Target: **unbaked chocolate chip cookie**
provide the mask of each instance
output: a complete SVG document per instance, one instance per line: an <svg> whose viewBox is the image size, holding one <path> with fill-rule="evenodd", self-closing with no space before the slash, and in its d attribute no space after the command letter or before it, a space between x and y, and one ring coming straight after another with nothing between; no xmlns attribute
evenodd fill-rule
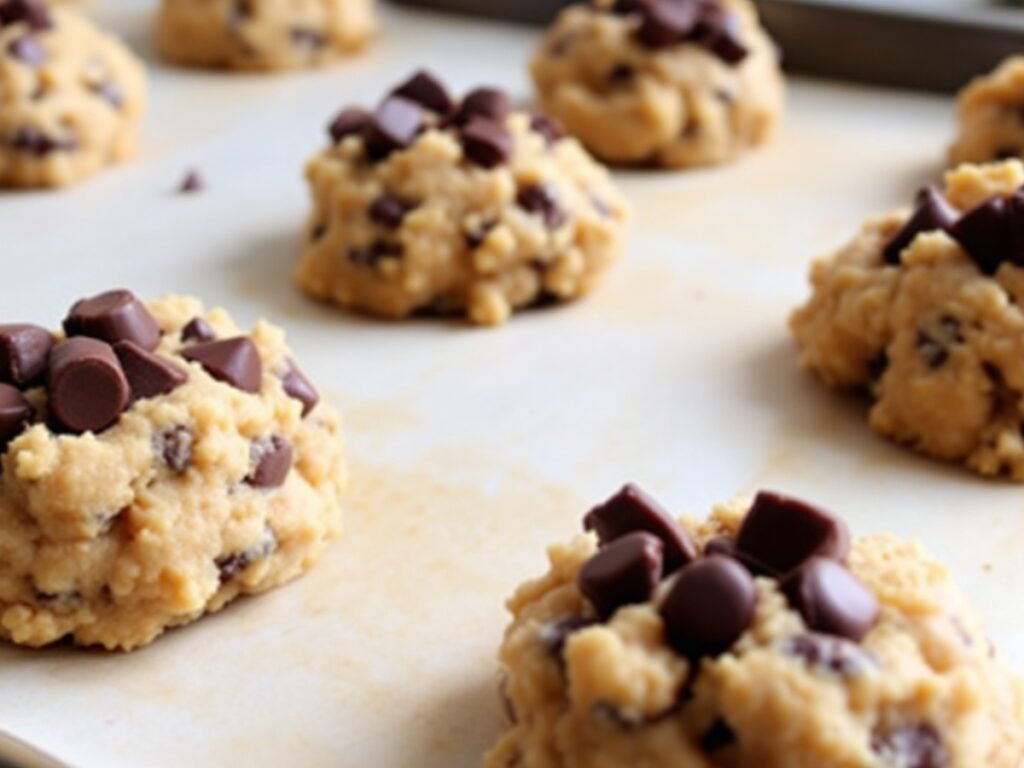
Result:
<svg viewBox="0 0 1024 768"><path fill-rule="evenodd" d="M1024 167L1017 160L985 166L964 165L946 175L945 191L930 186L920 191L915 207L869 220L856 238L832 257L815 263L811 275L813 295L791 318L791 327L802 350L801 362L832 387L867 391L873 400L869 422L879 433L934 457L959 462L986 476L1001 474L1024 481L1024 279Z"/></svg>
<svg viewBox="0 0 1024 768"><path fill-rule="evenodd" d="M242 333L223 310L204 311L196 299L169 297L146 304L121 289L80 301L70 309L60 334L27 323L0 326L0 638L37 647L68 637L78 644L128 650L148 643L169 627L194 621L242 594L261 592L295 578L310 567L340 527L339 500L345 485L345 466L338 418L290 358L282 331L262 321L249 333Z"/></svg>
<svg viewBox="0 0 1024 768"><path fill-rule="evenodd" d="M961 93L959 99L959 136L951 150L951 159L954 164L969 162L982 163L1001 159L1024 158L1024 56L1014 56L1003 62L995 71L972 81Z"/></svg>
<svg viewBox="0 0 1024 768"><path fill-rule="evenodd" d="M595 0L565 9L544 38L531 66L541 106L558 119L597 156L610 162L677 168L727 162L765 140L781 117L785 97L777 49L759 25L755 9L747 0Z"/></svg>
<svg viewBox="0 0 1024 768"><path fill-rule="evenodd" d="M374 31L374 0L163 0L156 27L157 46L165 58L184 65L245 70L277 70L321 65L362 48Z"/></svg>
<svg viewBox="0 0 1024 768"><path fill-rule="evenodd" d="M298 285L313 296L384 317L400 318L415 313L466 313L474 323L492 325L505 321L513 310L537 304L571 300L590 291L622 252L629 207L604 170L550 118L514 111L505 92L481 87L457 101L435 77L422 71L392 91L372 113L355 107L343 110L329 126L331 144L306 166L314 203L303 254L295 273Z"/></svg>
<svg viewBox="0 0 1024 768"><path fill-rule="evenodd" d="M512 724L484 761L488 768L632 768L637 765L682 768L1016 768L1024 757L1024 689L994 653L979 623L942 566L928 557L919 545L880 535L851 539L845 523L828 512L792 498L768 492L716 508L706 522L676 521L657 502L632 485L586 515L584 536L550 549L550 571L542 578L521 586L508 605L514 617L502 647L503 691Z"/></svg>
<svg viewBox="0 0 1024 768"><path fill-rule="evenodd" d="M74 11L61 8L51 9L40 0L0 0L0 187L61 187L80 181L108 165L124 159L134 151L145 104L145 80L143 66L120 41L103 32Z"/></svg>

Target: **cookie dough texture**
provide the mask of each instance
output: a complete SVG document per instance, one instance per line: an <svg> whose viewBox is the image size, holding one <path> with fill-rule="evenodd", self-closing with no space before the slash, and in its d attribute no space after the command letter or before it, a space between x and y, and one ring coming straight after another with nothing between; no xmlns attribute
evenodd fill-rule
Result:
<svg viewBox="0 0 1024 768"><path fill-rule="evenodd" d="M539 303L570 300L589 293L623 251L629 207L607 173L572 138L549 139L533 128L528 114L514 113L505 120L513 148L507 162L489 170L467 161L455 133L429 128L411 146L374 165L365 161L361 137L351 135L313 158L306 168L314 206L304 251L295 273L298 284L313 296L384 317L401 318L414 313L465 314L476 324L495 325L504 322L514 310ZM414 203L397 229L375 222L368 212L374 201L385 192ZM532 186L553 190L559 213L552 216L526 210L516 202L521 189ZM396 252L368 263L356 256L386 240Z"/></svg>
<svg viewBox="0 0 1024 768"><path fill-rule="evenodd" d="M338 415L321 402L303 419L303 404L287 395L281 383L290 363L282 331L261 321L250 334L263 362L261 391L251 394L212 378L198 363L187 363L177 354L182 348L181 328L203 310L196 300L169 297L148 305L164 334L155 353L189 374L186 382L167 395L138 401L102 434L55 434L43 423L36 423L12 442L2 457L3 482L0 486L0 636L23 645L41 646L69 636L78 644L128 650L148 643L169 627L185 624L218 610L239 595L263 592L297 577L313 564L340 527L340 500L346 477ZM289 441L295 456L282 485L263 489L244 481L254 470L258 441L273 436ZM240 333L226 312L214 310L203 315L221 338ZM27 393L39 412L46 412L42 388Z"/></svg>
<svg viewBox="0 0 1024 768"><path fill-rule="evenodd" d="M799 614L791 609L773 580L757 577L758 604L753 625L725 655L703 659L697 667L668 648L656 605L665 591L664 583L652 602L620 608L607 623L588 626L568 636L560 653L552 654L548 638L554 621L587 610L576 581L581 566L597 551L595 537L587 535L549 550L550 570L543 578L520 587L508 605L514 617L501 650L505 693L515 722L485 759L486 768L622 768L638 766L665 768L898 768L927 766L1017 768L1024 754L1024 695L1019 682L993 653L981 627L943 567L928 557L918 545L878 535L854 541L848 566L880 601L878 623L860 645L838 639L824 655L795 652L807 631ZM720 534L735 535L747 507L742 502L720 506L705 523L683 522L700 545Z"/></svg>
<svg viewBox="0 0 1024 768"><path fill-rule="evenodd" d="M739 17L741 41L749 52L743 61L733 66L700 45L685 43L662 49L649 49L634 39L636 20L609 12L610 2L575 5L564 11L546 34L532 62L532 72L541 108L557 118L594 154L607 162L680 168L729 162L767 139L781 118L784 102L783 81L774 44L760 27L754 7L745 0L723 0L722 6Z"/></svg>
<svg viewBox="0 0 1024 768"><path fill-rule="evenodd" d="M791 318L791 328L801 349L801 363L832 387L868 391L874 400L869 416L872 427L881 434L937 458L963 463L983 475L1005 474L1019 481L1024 480L1024 400L1024 268L1007 261L991 277L982 273L961 246L944 232L923 232L902 252L902 265L885 265L881 252L910 215L903 209L868 221L858 235L834 256L817 262L811 270L812 296ZM1024 167L1017 160L989 166L962 166L946 175L946 198L959 211L969 210L994 194L1011 194L1024 183Z"/></svg>
<svg viewBox="0 0 1024 768"><path fill-rule="evenodd" d="M103 32L74 11L56 7L49 11L50 27L33 30L25 20L0 27L0 95L0 186L17 188L62 187L75 183L134 153L146 102L145 74L141 63L119 40Z"/></svg>
<svg viewBox="0 0 1024 768"><path fill-rule="evenodd" d="M959 135L950 152L952 164L985 162L1016 157L1024 157L1024 56L1015 56L1006 60L992 73L976 78L960 94L958 107Z"/></svg>
<svg viewBox="0 0 1024 768"><path fill-rule="evenodd" d="M374 32L374 0L163 0L157 22L156 35L158 50L168 60L190 66L247 70L281 70L321 65L362 48Z"/></svg>

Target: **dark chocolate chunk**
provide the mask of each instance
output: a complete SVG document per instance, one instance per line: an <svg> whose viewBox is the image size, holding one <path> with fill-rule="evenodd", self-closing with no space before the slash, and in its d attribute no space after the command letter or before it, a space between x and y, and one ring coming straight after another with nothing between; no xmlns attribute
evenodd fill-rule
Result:
<svg viewBox="0 0 1024 768"><path fill-rule="evenodd" d="M293 45L310 50L317 50L322 48L327 44L327 39L321 31L301 27L291 29L290 36Z"/></svg>
<svg viewBox="0 0 1024 768"><path fill-rule="evenodd" d="M728 650L753 623L757 599L757 594L752 576L742 565L728 558L716 556L702 559L687 566L678 575L660 609L669 642L681 654L695 658L707 655L716 656Z"/></svg>
<svg viewBox="0 0 1024 768"><path fill-rule="evenodd" d="M621 606L646 602L651 596L660 580L663 566L663 545L660 539L646 532L634 532L620 538L600 550L584 564L578 575L577 582L581 592L591 603L601 617L607 619Z"/></svg>
<svg viewBox="0 0 1024 768"><path fill-rule="evenodd" d="M709 5L705 4L702 8L701 18L695 34L696 40L716 56L728 64L735 65L743 61L748 55L748 50L741 40L742 32L738 15L727 11L719 5Z"/></svg>
<svg viewBox="0 0 1024 768"><path fill-rule="evenodd" d="M821 556L843 561L849 552L850 534L844 522L823 510L796 499L775 493L762 491L756 497L751 508L743 522L737 537L737 547L741 552L763 566L766 572L779 576L789 573L813 556Z"/></svg>
<svg viewBox="0 0 1024 768"><path fill-rule="evenodd" d="M365 133L366 148L369 155L376 160L383 160L395 151L407 148L413 143L425 125L423 111L419 104L402 97L394 96L387 99L378 109Z"/></svg>
<svg viewBox="0 0 1024 768"><path fill-rule="evenodd" d="M17 129L9 139L8 143L11 148L37 157L43 157L56 151L69 151L77 148L77 139L70 133L61 138L52 137L33 125L26 125Z"/></svg>
<svg viewBox="0 0 1024 768"><path fill-rule="evenodd" d="M705 543L703 553L704 557L718 556L727 557L737 561L745 567L754 575L765 575L767 572L763 565L739 550L733 537L726 535L722 535L713 538Z"/></svg>
<svg viewBox="0 0 1024 768"><path fill-rule="evenodd" d="M458 113L458 122L466 123L475 116L498 122L505 122L511 111L511 105L508 95L500 89L488 88L478 88L466 95L461 104Z"/></svg>
<svg viewBox="0 0 1024 768"><path fill-rule="evenodd" d="M250 452L253 471L243 480L247 484L256 488L267 489L280 487L285 481L293 463L294 453L291 443L282 437L276 435L269 438L263 438L253 441Z"/></svg>
<svg viewBox="0 0 1024 768"><path fill-rule="evenodd" d="M455 105L447 90L440 80L426 70L420 70L404 83L392 91L392 95L400 97L417 103L429 110L443 116L451 112Z"/></svg>
<svg viewBox="0 0 1024 768"><path fill-rule="evenodd" d="M465 156L475 164L488 169L494 168L508 161L512 151L512 138L503 124L476 116L460 129L460 138Z"/></svg>
<svg viewBox="0 0 1024 768"><path fill-rule="evenodd" d="M884 261L889 264L897 265L901 263L902 252L909 246L920 233L932 231L948 231L956 221L958 213L947 201L939 189L934 186L926 186L918 192L914 211L903 226L888 242L883 252Z"/></svg>
<svg viewBox="0 0 1024 768"><path fill-rule="evenodd" d="M8 444L15 438L28 426L34 415L34 410L19 390L12 386L0 383L0 451L5 450Z"/></svg>
<svg viewBox="0 0 1024 768"><path fill-rule="evenodd" d="M948 768L953 764L938 731L929 724L919 724L912 726L906 726L875 734L872 739L872 749L880 758L883 763L898 768Z"/></svg>
<svg viewBox="0 0 1024 768"><path fill-rule="evenodd" d="M11 25L23 22L31 29L35 31L43 31L52 28L52 20L47 6L40 0L8 0L0 4L0 27Z"/></svg>
<svg viewBox="0 0 1024 768"><path fill-rule="evenodd" d="M267 528L261 541L246 549L228 554L217 558L214 562L219 572L221 583L228 581L243 572L255 562L272 554L277 548L277 537L271 529Z"/></svg>
<svg viewBox="0 0 1024 768"><path fill-rule="evenodd" d="M358 108L346 108L333 119L328 128L328 132L333 142L337 143L348 136L363 133L372 123L373 117L369 112Z"/></svg>
<svg viewBox="0 0 1024 768"><path fill-rule="evenodd" d="M165 429L154 435L154 448L156 452L170 469L179 474L184 473L192 461L192 450L194 442L194 436L191 430L182 424Z"/></svg>
<svg viewBox="0 0 1024 768"><path fill-rule="evenodd" d="M204 190L206 186L205 180L195 169L187 171L177 188L178 194L193 194Z"/></svg>
<svg viewBox="0 0 1024 768"><path fill-rule="evenodd" d="M668 47L678 43L694 32L700 17L701 6L696 2L684 0L653 0L641 7L642 21L637 33L639 40L646 46L652 48Z"/></svg>
<svg viewBox="0 0 1024 768"><path fill-rule="evenodd" d="M64 322L64 329L68 336L89 336L112 344L122 340L132 341L147 350L153 350L159 342L160 330L155 320L143 303L128 290L113 290L88 299L83 299L74 304Z"/></svg>
<svg viewBox="0 0 1024 768"><path fill-rule="evenodd" d="M24 389L38 382L45 372L49 353L53 345L52 335L44 328L29 324L0 325L0 381Z"/></svg>
<svg viewBox="0 0 1024 768"><path fill-rule="evenodd" d="M373 268L384 258L397 258L402 256L403 252L402 244L383 240L379 240L368 246L353 246L347 253L348 260L355 266L366 268Z"/></svg>
<svg viewBox="0 0 1024 768"><path fill-rule="evenodd" d="M26 34L16 38L9 43L7 48L9 55L27 66L35 68L45 63L48 57L47 52L35 35Z"/></svg>
<svg viewBox="0 0 1024 768"><path fill-rule="evenodd" d="M49 408L54 418L60 426L74 433L100 432L114 423L127 406L130 398L130 388L117 357L109 344L94 338L73 337L52 347L49 358L48 386Z"/></svg>
<svg viewBox="0 0 1024 768"><path fill-rule="evenodd" d="M223 340L201 343L184 349L181 354L187 360L198 363L214 378L246 392L255 393L260 391L262 379L262 362L255 344L248 337L240 336Z"/></svg>
<svg viewBox="0 0 1024 768"><path fill-rule="evenodd" d="M808 627L813 630L859 642L867 634L877 621L879 609L877 599L852 572L840 563L825 557L813 557L798 570L789 575L780 585L790 602L801 614Z"/></svg>
<svg viewBox="0 0 1024 768"><path fill-rule="evenodd" d="M811 667L846 677L850 677L860 675L878 666L874 658L857 644L838 637L811 632L794 636L782 642L783 652L801 659Z"/></svg>
<svg viewBox="0 0 1024 768"><path fill-rule="evenodd" d="M560 122L554 118L543 114L534 114L531 118L531 128L543 137L549 146L554 144L566 136L566 131Z"/></svg>
<svg viewBox="0 0 1024 768"><path fill-rule="evenodd" d="M661 539L664 548L663 557L666 574L695 560L698 555L697 548L692 539L672 517L652 498L634 484L628 484L607 501L591 510L584 518L584 528L597 534L600 544L605 545L629 533L640 531L650 533Z"/></svg>
<svg viewBox="0 0 1024 768"><path fill-rule="evenodd" d="M155 397L171 392L187 380L186 374L162 358L148 351L131 341L121 341L114 345L114 349L131 389L131 402Z"/></svg>
<svg viewBox="0 0 1024 768"><path fill-rule="evenodd" d="M706 753L714 752L734 744L736 740L735 732L723 719L718 718L706 732L701 736L700 743L701 749Z"/></svg>
<svg viewBox="0 0 1024 768"><path fill-rule="evenodd" d="M538 639L545 649L555 658L560 658L568 637L578 631L595 624L595 620L586 618L575 614L571 614L543 625L538 631Z"/></svg>
<svg viewBox="0 0 1024 768"><path fill-rule="evenodd" d="M368 210L369 217L373 222L390 229L399 227L407 214L417 206L395 195L384 193L372 202Z"/></svg>
<svg viewBox="0 0 1024 768"><path fill-rule="evenodd" d="M319 401L319 394L312 384L293 361L289 359L287 370L282 378L282 387L288 396L302 403L302 417L307 416L313 409Z"/></svg>
<svg viewBox="0 0 1024 768"><path fill-rule="evenodd" d="M654 0L615 0L611 7L611 12L617 15L630 15L643 12Z"/></svg>
<svg viewBox="0 0 1024 768"><path fill-rule="evenodd" d="M1009 261L1013 256L1012 227L1008 199L995 195L966 213L949 229L949 233L963 248L984 274L993 275L1004 261Z"/></svg>
<svg viewBox="0 0 1024 768"><path fill-rule="evenodd" d="M540 215L549 229L556 229L565 223L567 217L559 201L557 190L554 186L548 183L538 182L524 187L519 190L517 196L517 204L528 212Z"/></svg>
<svg viewBox="0 0 1024 768"><path fill-rule="evenodd" d="M202 316L196 316L191 320L182 328L181 335L182 341L197 342L205 342L213 340L217 335L211 325Z"/></svg>

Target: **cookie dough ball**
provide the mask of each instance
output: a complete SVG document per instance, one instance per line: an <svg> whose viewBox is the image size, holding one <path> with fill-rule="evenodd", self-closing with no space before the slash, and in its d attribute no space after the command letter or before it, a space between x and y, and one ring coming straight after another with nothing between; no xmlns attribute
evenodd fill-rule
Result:
<svg viewBox="0 0 1024 768"><path fill-rule="evenodd" d="M72 10L50 9L39 0L3 0L0 4L0 134L0 187L58 187L73 184L134 153L145 103L145 79L142 65L120 41L102 32Z"/></svg>
<svg viewBox="0 0 1024 768"><path fill-rule="evenodd" d="M704 523L676 522L659 504L632 485L585 517L586 535L550 550L550 572L520 587L508 605L514 617L502 647L503 690L512 723L485 760L486 768L632 768L637 765L682 768L935 768L947 766L1017 768L1024 753L1024 693L1019 682L996 656L976 618L942 567L917 545L878 535L851 540L843 522L825 511L786 496L762 491L752 503L740 501L718 507Z"/></svg>
<svg viewBox="0 0 1024 768"><path fill-rule="evenodd" d="M959 136L951 151L951 159L954 164L969 163L983 163L997 160L1024 157L1024 56L1015 56L1006 60L994 72L974 80L962 91L959 100Z"/></svg>
<svg viewBox="0 0 1024 768"><path fill-rule="evenodd" d="M75 304L57 335L31 324L0 325L0 445L3 483L0 487L0 638L37 647L68 637L78 644L128 650L147 644L169 627L189 623L242 595L262 592L299 576L313 564L340 527L339 501L347 479L338 417L293 362L281 331L261 320L251 332L242 332L222 309L205 312L196 299L169 297L145 305L126 291L113 291Z"/></svg>
<svg viewBox="0 0 1024 768"><path fill-rule="evenodd" d="M934 187L920 191L915 209L894 212L868 221L856 238L832 257L814 264L811 274L813 293L809 302L792 316L790 325L802 350L801 362L832 387L866 391L873 399L869 422L879 433L934 457L959 462L984 475L1002 474L1024 482L1024 311L1024 191L1024 166L1017 160L986 166L965 165L947 174L944 193Z"/></svg>
<svg viewBox="0 0 1024 768"><path fill-rule="evenodd" d="M160 53L170 61L191 66L245 70L278 70L322 65L362 48L374 32L373 0L163 0L157 21L156 40Z"/></svg>
<svg viewBox="0 0 1024 768"><path fill-rule="evenodd" d="M372 114L356 108L345 109L330 125L331 145L306 166L314 200L303 255L295 273L298 284L313 296L384 317L401 318L417 312L466 314L473 323L495 325L505 321L513 310L537 304L567 301L588 293L622 252L629 210L605 169L596 164L575 140L564 137L558 124L547 117L512 111L507 94L494 89L477 89L457 103L434 77L422 71L390 94Z"/></svg>
<svg viewBox="0 0 1024 768"><path fill-rule="evenodd" d="M541 107L557 118L597 156L609 162L679 168L729 162L767 138L782 115L784 92L776 47L760 27L754 7L746 0L597 0L565 9L546 35L531 65Z"/></svg>

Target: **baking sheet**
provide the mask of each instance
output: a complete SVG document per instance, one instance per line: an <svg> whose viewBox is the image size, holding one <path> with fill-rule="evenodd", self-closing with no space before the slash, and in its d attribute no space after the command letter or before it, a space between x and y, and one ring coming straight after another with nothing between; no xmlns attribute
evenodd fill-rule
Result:
<svg viewBox="0 0 1024 768"><path fill-rule="evenodd" d="M308 201L299 169L322 142L328 118L346 102L374 102L385 87L425 62L460 89L482 82L504 83L526 99L525 61L535 40L532 31L386 8L385 35L366 57L327 71L263 78L177 71L156 64L144 35L152 7L124 0L88 6L142 50L152 66L152 107L139 160L64 194L0 194L3 317L55 324L73 299L118 284L147 296L172 291L198 294L250 324L262 315L284 325L304 369L343 412L353 468L345 535L306 578L263 597L245 600L128 656L60 648L36 652L0 645L0 727L80 768L191 766L379 766L383 768L469 768L501 728L494 657L507 618L501 604L519 581L543 573L545 545L572 536L587 508L628 480L637 480L676 511L703 515L713 502L762 487L782 488L834 508L859 532L884 530L925 539L973 597L999 647L1024 669L1024 621L1015 607L1024 580L1022 490L914 456L871 435L860 403L834 397L798 369L784 319L805 296L808 261L848 239L865 216L910 201L917 185L936 176L953 126L949 100L808 82L793 82L788 124L772 145L732 167L691 173L622 173L618 178L638 211L628 256L594 297L575 306L520 315L502 330L475 330L454 322L380 323L308 302L288 284ZM200 169L210 188L193 198L170 194L188 167Z"/></svg>

